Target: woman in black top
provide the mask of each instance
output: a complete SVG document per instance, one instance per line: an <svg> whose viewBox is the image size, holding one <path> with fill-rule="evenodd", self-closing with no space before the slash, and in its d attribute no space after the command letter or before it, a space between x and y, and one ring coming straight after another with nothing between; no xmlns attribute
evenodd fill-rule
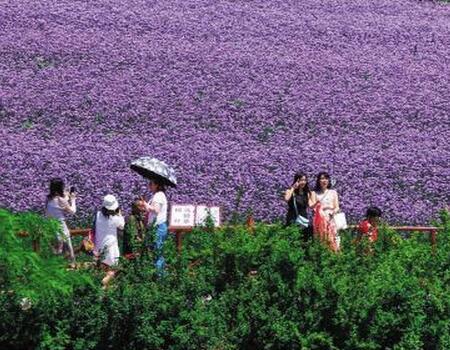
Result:
<svg viewBox="0 0 450 350"><path fill-rule="evenodd" d="M288 204L288 210L286 218L286 225L295 225L296 223L297 214L303 216L304 218L308 218L307 208L311 205L311 192L308 185L308 180L306 174L300 172L295 175L293 183L291 187L286 190L284 199ZM304 240L308 240L312 235L312 229L310 223L307 227L302 228ZM297 209L296 209L294 203L294 199Z"/></svg>

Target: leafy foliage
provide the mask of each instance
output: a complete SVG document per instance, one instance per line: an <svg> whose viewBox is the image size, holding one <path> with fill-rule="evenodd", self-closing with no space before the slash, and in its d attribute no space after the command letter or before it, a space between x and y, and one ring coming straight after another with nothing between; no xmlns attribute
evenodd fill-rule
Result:
<svg viewBox="0 0 450 350"><path fill-rule="evenodd" d="M1 312L0 325L0 344L8 343L8 347L23 348L24 345L41 340L40 336L46 334L48 325L42 321L43 311L45 316L44 320L63 319L62 315L68 315L75 308L78 290L90 290L95 292L97 289L90 274L83 272L68 271L66 262L61 258L52 254L51 245L60 227L57 221L45 218L33 213L14 214L0 208L0 308ZM38 252L33 251L33 248L39 248ZM50 340L46 337L44 343Z"/></svg>
<svg viewBox="0 0 450 350"><path fill-rule="evenodd" d="M398 234L383 228L376 244L372 247L366 240L356 244L351 231L343 233L343 251L337 254L332 253L317 242L304 242L297 228L260 224L251 232L244 226L225 227L219 230L200 228L185 236L182 253L177 255L173 240L166 242L165 255L168 266L167 273L160 277L154 267L154 256L144 251L137 259L122 261L120 273L110 288L103 291L97 278L95 289L91 285L98 273L89 270L85 272L61 270L54 287L47 286L46 294L35 291L36 301L27 311L21 308L16 298L18 284L13 284L11 277L5 278L5 268L1 272L2 283L0 297L0 346L16 349L32 346L44 349L117 349L128 348L161 349L445 349L450 347L450 256L450 229L448 213L443 212L437 245L433 248L424 234L417 233L405 240ZM10 231L20 216L2 212L2 219L8 218ZM63 276L71 287L69 292L58 287ZM50 261L57 258L37 256L37 260ZM29 249L21 240L13 238L15 243ZM2 249L1 261L4 265L6 251ZM31 290L34 286L28 282L25 287Z"/></svg>

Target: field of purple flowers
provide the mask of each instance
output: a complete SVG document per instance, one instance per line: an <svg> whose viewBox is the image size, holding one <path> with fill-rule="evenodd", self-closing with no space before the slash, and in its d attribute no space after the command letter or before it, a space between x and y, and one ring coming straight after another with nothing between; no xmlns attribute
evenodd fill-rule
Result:
<svg viewBox="0 0 450 350"><path fill-rule="evenodd" d="M15 209L34 209L43 207L49 177L60 176L79 189L79 210L85 216L93 211L105 193L114 192L126 206L134 196L146 188L140 177L129 170L130 161L142 155L150 155L165 160L177 170L180 186L168 193L172 202L211 203L222 205L228 218L238 203L241 213L252 209L257 219L270 220L284 215L285 206L280 197L296 171L304 170L313 177L318 171L328 170L335 179L343 210L355 221L370 203L380 206L393 223L426 223L449 202L450 124L450 6L431 2L379 0L323 1L176 0L164 1L134 0L63 1L5 0L0 8L0 205Z"/></svg>

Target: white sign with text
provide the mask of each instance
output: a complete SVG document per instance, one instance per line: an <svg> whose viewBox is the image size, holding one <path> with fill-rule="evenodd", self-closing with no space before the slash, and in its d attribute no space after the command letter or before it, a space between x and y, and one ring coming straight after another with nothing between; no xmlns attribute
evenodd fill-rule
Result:
<svg viewBox="0 0 450 350"><path fill-rule="evenodd" d="M207 218L210 217L213 223L214 227L219 227L221 223L220 212L220 207L214 206L210 207L205 205L197 205L199 206L184 204L171 204L170 219L169 227L177 228L191 228L195 226L203 226L207 224Z"/></svg>
<svg viewBox="0 0 450 350"><path fill-rule="evenodd" d="M220 207L210 207L202 205L200 205L196 207L196 217L195 221L196 225L202 226L206 225L207 221L206 223L208 216L212 220L214 227L219 227L220 225Z"/></svg>
<svg viewBox="0 0 450 350"><path fill-rule="evenodd" d="M194 205L171 205L170 226L184 228L189 228L195 226L195 213L196 209Z"/></svg>

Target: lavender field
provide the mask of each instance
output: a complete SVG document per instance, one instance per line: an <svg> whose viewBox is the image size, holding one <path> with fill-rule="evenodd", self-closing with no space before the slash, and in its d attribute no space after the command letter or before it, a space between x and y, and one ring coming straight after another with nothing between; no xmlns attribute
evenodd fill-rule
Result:
<svg viewBox="0 0 450 350"><path fill-rule="evenodd" d="M238 210L243 213L252 209L257 220L269 221L284 215L285 206L280 196L297 170L309 173L312 186L316 172L327 170L335 178L343 209L353 221L361 217L368 204L380 205L389 221L397 223L427 223L449 202L450 154L450 6L432 2L379 0L319 1L180 0L168 1L129 0L67 1L5 0L0 3L0 206L21 210L43 208L49 178L59 175L79 190L79 217L90 215L106 193L115 193L126 208L133 197L145 190L145 181L128 169L130 161L145 154L165 160L177 170L180 186L168 193L172 202L210 203L222 206L228 219L241 197Z"/></svg>

